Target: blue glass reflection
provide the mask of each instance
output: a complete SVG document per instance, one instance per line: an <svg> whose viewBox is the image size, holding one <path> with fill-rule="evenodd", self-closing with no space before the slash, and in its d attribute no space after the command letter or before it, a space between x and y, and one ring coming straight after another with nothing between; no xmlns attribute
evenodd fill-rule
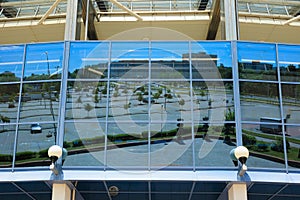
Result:
<svg viewBox="0 0 300 200"><path fill-rule="evenodd" d="M31 44L27 45L26 50L26 58L24 74L24 80L38 80L55 79L61 77L63 62L64 43L51 43L49 44Z"/></svg>
<svg viewBox="0 0 300 200"><path fill-rule="evenodd" d="M282 81L299 82L300 70L300 46L292 45L278 45L278 52L279 64L281 75L281 79Z"/></svg>
<svg viewBox="0 0 300 200"><path fill-rule="evenodd" d="M24 51L24 45L14 45L12 46L4 46L0 47L0 82L4 82L19 81L21 77L22 71L22 67Z"/></svg>

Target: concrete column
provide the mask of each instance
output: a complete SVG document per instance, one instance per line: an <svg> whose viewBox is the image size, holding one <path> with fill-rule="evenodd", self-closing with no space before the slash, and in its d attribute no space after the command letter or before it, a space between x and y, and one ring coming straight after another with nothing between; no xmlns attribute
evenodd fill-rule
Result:
<svg viewBox="0 0 300 200"><path fill-rule="evenodd" d="M246 183L233 183L229 189L228 190L228 200L247 200L247 188Z"/></svg>
<svg viewBox="0 0 300 200"><path fill-rule="evenodd" d="M69 186L65 183L53 183L52 190L52 200L71 200L71 190Z"/></svg>
<svg viewBox="0 0 300 200"><path fill-rule="evenodd" d="M65 31L64 40L79 40L80 38L80 22L77 20L80 20L82 18L79 16L81 12L80 9L81 3L80 5L80 0L68 0L67 3L66 22L65 27Z"/></svg>
<svg viewBox="0 0 300 200"><path fill-rule="evenodd" d="M222 0L221 7L222 13L221 17L223 22L224 19L223 25L225 30L223 36L225 40L237 40L239 39L238 16L237 4L237 0Z"/></svg>

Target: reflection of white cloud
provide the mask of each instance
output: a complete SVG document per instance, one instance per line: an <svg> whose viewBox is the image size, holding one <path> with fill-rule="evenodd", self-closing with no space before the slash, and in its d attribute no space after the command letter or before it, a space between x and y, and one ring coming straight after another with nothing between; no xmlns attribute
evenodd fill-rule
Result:
<svg viewBox="0 0 300 200"><path fill-rule="evenodd" d="M54 59L50 60L43 60L29 61L25 62L28 64L43 63L47 63L60 62L60 60L58 59Z"/></svg>
<svg viewBox="0 0 300 200"><path fill-rule="evenodd" d="M2 65L12 65L23 64L23 62L21 61L19 62L4 62L0 63L0 67Z"/></svg>
<svg viewBox="0 0 300 200"><path fill-rule="evenodd" d="M4 47L0 47L0 51L3 50L7 51L7 50L11 51L12 50L23 50L24 48L24 46L2 46Z"/></svg>

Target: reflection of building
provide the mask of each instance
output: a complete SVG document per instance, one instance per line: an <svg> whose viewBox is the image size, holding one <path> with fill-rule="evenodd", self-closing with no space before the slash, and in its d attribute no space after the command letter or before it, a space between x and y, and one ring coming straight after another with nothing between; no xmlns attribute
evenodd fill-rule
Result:
<svg viewBox="0 0 300 200"><path fill-rule="evenodd" d="M299 4L295 1L256 1L238 0L241 17L226 17L237 13L234 6L228 4L236 1L192 0L176 1L172 0L140 1L112 0L66 0L62 1L28 0L0 0L0 43L12 45L0 45L0 82L0 199L50 199L53 193L53 200L69 199L67 193L74 199L140 199L157 200L166 199L195 200L235 199L232 194L245 195L236 199L287 199L300 199L298 191L300 180L300 158L299 154L300 134L299 75L294 66L299 66L300 45L285 45L284 42L299 43ZM250 151L247 174L242 177L237 175L238 167L234 166L229 154L233 148L244 144ZM57 166L64 173L54 177L50 170L47 149L55 143L68 150L68 156L57 162ZM236 24L240 24L240 39L235 34ZM219 8L230 9L218 12L218 2L227 4ZM284 120L287 110L291 111L289 119ZM270 43L248 42L265 40ZM135 49L142 50L142 58ZM240 23L235 23L233 19L241 19ZM276 67L287 66L283 71ZM249 63L237 63L248 59ZM78 39L94 41L73 41ZM259 119L274 119L264 121Z"/></svg>
<svg viewBox="0 0 300 200"><path fill-rule="evenodd" d="M242 68L245 70L250 69L248 70L264 71L273 70L273 64L272 64L257 62L248 63L244 62L245 63L241 63Z"/></svg>

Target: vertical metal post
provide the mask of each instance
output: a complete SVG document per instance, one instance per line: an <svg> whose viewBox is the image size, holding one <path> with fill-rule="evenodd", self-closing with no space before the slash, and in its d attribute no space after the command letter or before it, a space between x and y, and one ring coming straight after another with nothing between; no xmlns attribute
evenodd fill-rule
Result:
<svg viewBox="0 0 300 200"><path fill-rule="evenodd" d="M79 0L68 0L67 5L66 18L65 31L64 40L74 40L78 39L79 36L80 38L80 33L78 36L77 31L77 20L78 8L78 4Z"/></svg>
<svg viewBox="0 0 300 200"><path fill-rule="evenodd" d="M222 9L224 14L223 19L224 17L225 33L225 38L223 39L230 40L238 40L239 38L238 21L238 17L237 0L222 0Z"/></svg>
<svg viewBox="0 0 300 200"><path fill-rule="evenodd" d="M85 36L84 40L87 40L88 38L88 28L89 22L88 24L89 20L89 9L90 5L89 7L90 1L91 0L87 0L86 8L86 12L85 15L86 13L85 26Z"/></svg>

